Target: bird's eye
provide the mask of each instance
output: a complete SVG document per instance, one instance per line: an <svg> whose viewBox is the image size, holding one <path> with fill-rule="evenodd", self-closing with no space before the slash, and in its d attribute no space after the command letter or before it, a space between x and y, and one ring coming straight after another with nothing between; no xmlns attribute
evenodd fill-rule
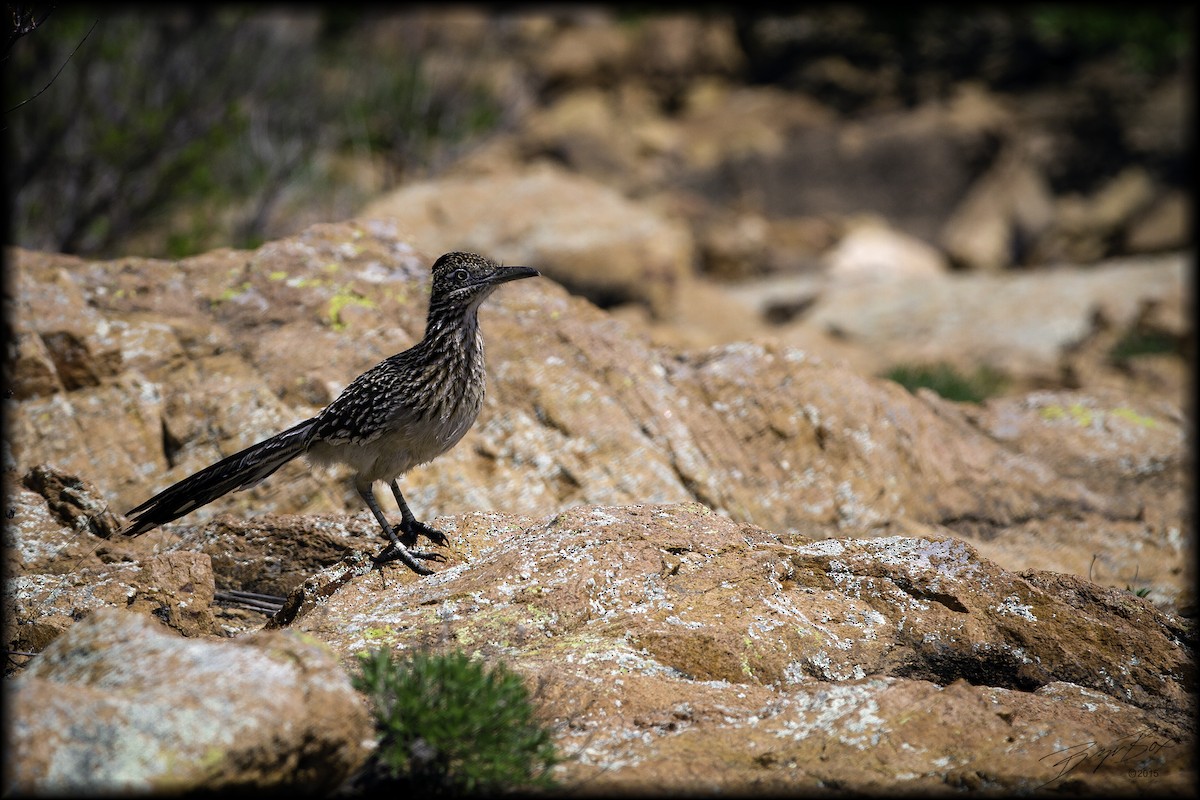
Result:
<svg viewBox="0 0 1200 800"><path fill-rule="evenodd" d="M459 268L452 274L453 280L457 283L461 283L466 281L468 277L468 273L466 269Z"/></svg>

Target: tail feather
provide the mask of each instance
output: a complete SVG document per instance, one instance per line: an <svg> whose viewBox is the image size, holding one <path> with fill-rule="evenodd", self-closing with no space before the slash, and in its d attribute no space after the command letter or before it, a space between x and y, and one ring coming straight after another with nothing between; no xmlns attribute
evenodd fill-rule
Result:
<svg viewBox="0 0 1200 800"><path fill-rule="evenodd" d="M126 535L134 536L182 516L230 492L250 488L305 451L311 430L316 421L314 417L283 432L223 459L174 484L128 512L129 523L121 532Z"/></svg>

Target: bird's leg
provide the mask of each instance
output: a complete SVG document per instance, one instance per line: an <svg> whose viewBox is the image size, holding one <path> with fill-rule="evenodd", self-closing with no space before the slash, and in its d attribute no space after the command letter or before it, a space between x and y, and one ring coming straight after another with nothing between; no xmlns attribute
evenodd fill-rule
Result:
<svg viewBox="0 0 1200 800"><path fill-rule="evenodd" d="M356 485L356 490L366 503L390 540L390 544L372 559L377 566L393 560L400 560L417 574L426 575L432 574L432 570L418 563L417 559L426 560L444 561L445 557L440 554L411 551L403 544L387 521L368 484L366 487Z"/></svg>
<svg viewBox="0 0 1200 800"><path fill-rule="evenodd" d="M416 542L418 534L423 535L437 545L448 546L449 542L448 537L441 531L417 520L405 501L399 488L397 481L394 479L390 482L390 486L402 515L402 519L399 528L402 534L400 540L406 547L412 547Z"/></svg>

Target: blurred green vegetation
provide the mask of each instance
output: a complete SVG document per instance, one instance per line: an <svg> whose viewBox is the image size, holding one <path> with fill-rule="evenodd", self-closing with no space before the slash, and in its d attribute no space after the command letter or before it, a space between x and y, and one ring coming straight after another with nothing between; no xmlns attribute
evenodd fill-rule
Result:
<svg viewBox="0 0 1200 800"><path fill-rule="evenodd" d="M1181 24L1173 7L1170 14L1155 5L1055 4L1034 6L1030 10L1034 31L1047 43L1058 44L1069 42L1089 56L1118 52L1134 68L1145 72L1156 73L1172 68L1186 57L1191 35L1191 24Z"/></svg>
<svg viewBox="0 0 1200 800"><path fill-rule="evenodd" d="M351 215L366 197L339 174L339 159L370 165L372 190L381 191L427 169L457 145L503 123L503 108L464 60L432 75L427 68L421 33L377 26L378 12L369 8L180 6L111 8L76 5L55 8L40 27L18 40L10 53L3 83L13 166L8 172L10 198L14 196L13 240L26 247L100 256L131 254L180 257L218 246L250 247L262 242L271 218L283 206L320 207L326 219Z"/></svg>
<svg viewBox="0 0 1200 800"><path fill-rule="evenodd" d="M418 9L365 6L130 6L70 5L54 7L45 22L10 46L3 74L8 142L5 174L12 203L11 240L25 247L101 257L136 255L180 257L219 246L250 247L279 232L282 219L295 230L313 222L351 217L367 200L408 180L433 174L483 135L512 124L521 102L501 89L496 57L515 59L524 100L542 98L554 88L539 84L536 66L504 47L519 25L501 15L474 34L452 21L434 25ZM950 6L896 7L817 6L787 11L702 4L693 13L732 16L747 59L741 81L780 84L848 112L875 102L872 86L887 85L907 103L938 95L965 79L1005 91L1066 77L1087 57L1118 53L1135 70L1174 70L1189 57L1192 12L1185 6L1047 4L983 7L977 13ZM878 78L847 94L843 81L826 81L821 69L803 79L796 74L831 54ZM652 4L616 7L612 13L628 29L672 7ZM1055 186L1076 189L1092 178L1064 169ZM1122 146L1110 142L1096 159L1110 172ZM679 83L658 81L678 95Z"/></svg>
<svg viewBox="0 0 1200 800"><path fill-rule="evenodd" d="M1111 362L1121 364L1139 356L1171 354L1183 354L1184 346L1179 336L1156 330L1141 330L1135 327L1130 330L1109 349L1108 357Z"/></svg>
<svg viewBox="0 0 1200 800"><path fill-rule="evenodd" d="M947 363L913 365L898 365L889 370L882 376L900 384L914 394L918 388L928 388L946 399L977 404L1004 391L1009 382L1008 377L1001 372L985 365L978 366L971 373L966 373Z"/></svg>

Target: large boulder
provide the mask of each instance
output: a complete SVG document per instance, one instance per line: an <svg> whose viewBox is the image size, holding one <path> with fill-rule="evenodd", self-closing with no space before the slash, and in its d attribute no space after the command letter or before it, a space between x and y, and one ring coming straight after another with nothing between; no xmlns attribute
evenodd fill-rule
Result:
<svg viewBox="0 0 1200 800"><path fill-rule="evenodd" d="M961 274L910 279L881 287L873 284L829 283L804 316L779 332L783 339L799 328L831 332L861 348L877 368L902 363L950 362L969 371L981 364L1024 379L1037 378L1045 386L1062 380L1058 370L1065 354L1091 336L1098 316L1107 325L1121 332L1131 329L1147 305L1182 306L1190 283L1188 260L1182 253L1113 260L1085 269L1065 268L1035 273Z"/></svg>
<svg viewBox="0 0 1200 800"><path fill-rule="evenodd" d="M487 509L535 516L581 504L699 501L735 519L778 531L806 532L814 525L845 535L903 529L908 523L943 525L982 541L1032 519L1054 526L1092 519L1076 546L1129 566L1108 578L1115 586L1153 574L1162 599L1176 598L1187 581L1177 568L1188 555L1187 536L1152 562L1122 544L1189 530L1182 504L1153 502L1167 484L1182 487L1186 425L1180 399L1141 400L1083 392L1056 402L1066 410L1081 403L1103 427L1062 449L1052 442L1077 433L1041 401L1015 405L994 422L926 392L915 396L890 381L867 377L839 362L767 339L684 353L657 349L631 328L544 279L504 287L481 313L489 357L489 389L479 421L458 448L403 478L404 491L420 517ZM18 374L43 374L56 390L17 397L10 409L11 451L18 476L44 464L95 484L101 499L119 512L216 459L314 414L355 375L420 338L430 259L418 256L389 222L319 226L251 252L220 251L180 262L136 261L91 262L14 250L18 343L30 351L70 327L80 354L17 367ZM912 302L954 304L962 328L922 339L933 356L956 344L974 357L989 352L1027 363L1038 353L1054 364L1046 336L1075 337L1094 304L1104 303L1115 320L1134 314L1140 298L1177 291L1183 285L1182 264L1171 260L1158 266L1118 265L1090 277L1064 275L1047 278L1073 305L1043 302L1044 316L1013 326L1041 294L1016 277L977 289L971 302L953 276L924 283ZM355 536L373 537L371 521L340 471L315 472L297 460L252 490L223 497L178 523L187 526L232 511L252 527L257 514L355 511ZM827 320L881 352L900 345L899 324L918 324L903 308L900 282L846 288L861 304L825 299L804 321ZM1107 477L1123 463L1102 455L1119 434L1128 459L1161 465L1161 485ZM49 525L58 544L95 534L64 523L30 493L29 524ZM994 317L999 338L973 349L964 332ZM213 545L213 556L253 564L263 550ZM329 532L328 559L344 558L348 532ZM83 550L102 547L120 561L121 537L95 538ZM270 591L282 592L303 577L284 569ZM68 387L61 375L89 370L97 377ZM951 321L934 314L925 324L949 325ZM1104 533L1112 525L1125 526L1116 539ZM1086 576L1087 563L1069 570ZM55 313L56 298L70 313Z"/></svg>
<svg viewBox="0 0 1200 800"><path fill-rule="evenodd" d="M20 676L6 685L7 730L5 754L5 792L25 795L146 794L259 790L317 792L333 790L365 760L372 727L367 709L336 660L319 642L293 632L270 632L227 642L181 638L143 614L103 608L83 619L48 647Z"/></svg>
<svg viewBox="0 0 1200 800"><path fill-rule="evenodd" d="M904 388L770 337L686 352L656 347L635 328L545 279L504 287L480 313L489 353L489 391L478 423L458 448L403 478L416 513L451 537L435 575L421 578L398 566L369 569L383 538L340 472L313 472L297 461L249 492L235 494L134 540L119 535L120 511L218 457L313 414L358 373L421 337L431 260L401 236L394 221L323 225L252 251L220 251L180 261L90 261L13 249L16 358L6 479L13 524L5 526L9 649L33 653L21 719L55 690L107 721L116 705L105 688L47 689L38 666L73 648L74 632L110 607L160 619L200 647L219 635L248 650L265 616L222 606L232 589L290 596L269 625L308 631L346 660L367 647L456 647L513 664L530 679L570 761L559 772L567 785L642 792L846 787L867 792L898 781L916 791L975 786L1022 792L1048 783L1095 791L1131 791L1153 772L1167 791L1187 784L1191 657L1184 625L1164 610L1186 606L1191 558L1186 418L1179 398L1093 388L1016 394L975 406ZM1116 332L1144 323L1183 337L1190 323L1165 298L1184 278L1169 264L1061 280L1087 295L1058 319L1081 349L1112 346L1075 320L1099 296ZM223 767L185 776L196 789L262 785ZM22 744L17 773L39 775L51 756ZM1109 756L1133 741L1150 749L1135 769ZM272 755L280 764L318 740L301 733ZM1030 292L992 291L1017 319ZM867 297L882 304L907 282L874 282ZM123 711L117 721L139 733L140 717ZM355 759L334 755L330 781Z"/></svg>
<svg viewBox="0 0 1200 800"><path fill-rule="evenodd" d="M368 205L361 214L366 218L386 218L403 230L420 249L430 253L465 250L489 253L508 262L534 265L564 285L604 305L633 301L645 303L658 316L672 317L677 301L677 287L691 275L693 254L690 236L685 226L644 203L634 202L600 183L546 164L525 171L477 176L462 176L410 184Z"/></svg>
<svg viewBox="0 0 1200 800"><path fill-rule="evenodd" d="M1017 793L1058 782L1086 792L1128 792L1154 774L1159 791L1185 786L1191 778L1191 654L1185 627L1134 594L1043 571L1010 572L981 557L967 542L943 534L811 541L733 522L695 503L682 505L584 506L536 520L478 513L454 519L454 561L435 576L420 579L403 570L355 577L292 623L347 656L381 646L391 649L454 648L514 663L534 686L567 757L560 776L567 787L671 794L759 789L802 792L830 785L863 793L899 783L912 792L976 786ZM1137 754L1123 750L1132 737L1140 744Z"/></svg>

